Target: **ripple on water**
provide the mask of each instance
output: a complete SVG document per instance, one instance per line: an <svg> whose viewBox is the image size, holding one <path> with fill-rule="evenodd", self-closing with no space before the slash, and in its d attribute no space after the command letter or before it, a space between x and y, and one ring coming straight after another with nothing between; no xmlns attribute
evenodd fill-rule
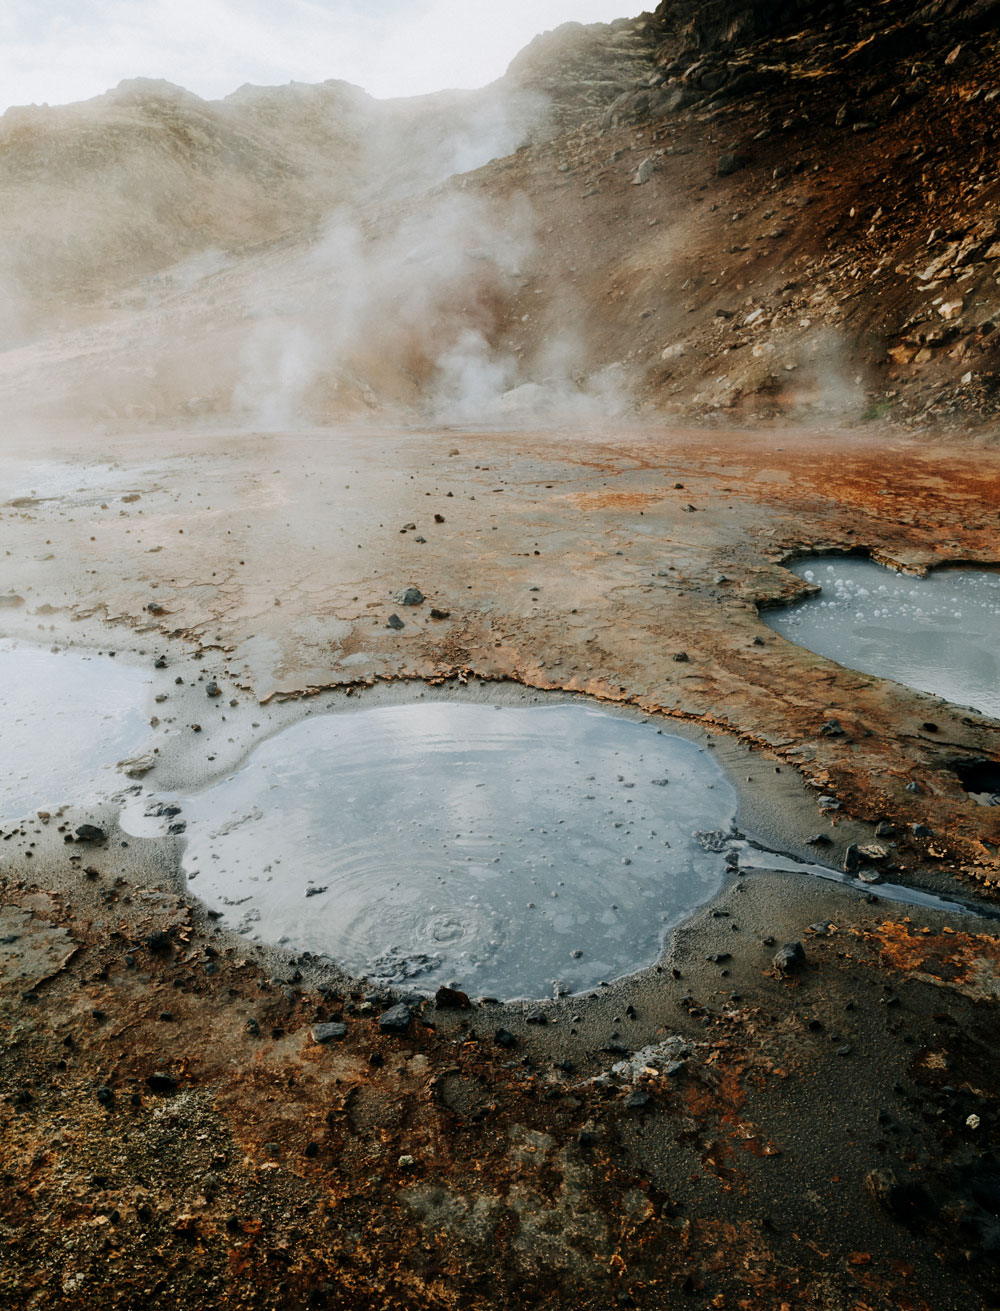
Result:
<svg viewBox="0 0 1000 1311"><path fill-rule="evenodd" d="M120 778L113 772L116 762L133 752L148 735L149 674L110 657L77 650L56 651L0 639L0 819L9 822L42 808L87 801L111 791Z"/></svg>
<svg viewBox="0 0 1000 1311"><path fill-rule="evenodd" d="M518 708L435 702L326 715L302 721L259 746L235 774L182 801L188 834L183 863L201 899L223 911L229 927L332 957L352 971L430 989L449 981L481 995L543 997L558 987L575 992L654 962L666 931L712 895L722 883L725 858L694 840L693 831L730 829L736 810L736 792L707 752L652 726L580 705Z"/></svg>
<svg viewBox="0 0 1000 1311"><path fill-rule="evenodd" d="M764 611L765 623L792 641L845 666L896 681L1000 719L1000 574L984 570L937 570L922 578L898 573L865 559L831 556L796 562L791 569L800 577L821 587L821 593L786 608Z"/></svg>

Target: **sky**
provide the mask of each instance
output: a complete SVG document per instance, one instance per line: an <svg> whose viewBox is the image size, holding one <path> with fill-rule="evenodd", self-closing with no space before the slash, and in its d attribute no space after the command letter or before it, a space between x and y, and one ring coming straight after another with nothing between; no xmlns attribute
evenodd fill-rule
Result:
<svg viewBox="0 0 1000 1311"><path fill-rule="evenodd" d="M96 96L129 77L165 78L205 98L220 98L247 82L266 85L341 79L360 85L375 96L411 95L453 87L478 88L502 74L512 57L535 35L570 20L584 22L607 21L637 13L642 6L630 0L0 0L0 108L35 103L60 104Z"/></svg>

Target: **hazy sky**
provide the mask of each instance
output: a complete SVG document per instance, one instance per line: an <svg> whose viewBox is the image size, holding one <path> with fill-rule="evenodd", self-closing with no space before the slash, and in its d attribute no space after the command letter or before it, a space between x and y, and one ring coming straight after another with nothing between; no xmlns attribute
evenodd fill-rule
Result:
<svg viewBox="0 0 1000 1311"><path fill-rule="evenodd" d="M127 77L163 77L207 98L223 96L245 82L268 84L341 78L359 84L375 96L406 95L452 87L477 87L500 75L513 55L536 34L566 21L606 21L637 12L643 6L623 0L29 0L0 0L0 110L12 104L63 103L97 95Z"/></svg>

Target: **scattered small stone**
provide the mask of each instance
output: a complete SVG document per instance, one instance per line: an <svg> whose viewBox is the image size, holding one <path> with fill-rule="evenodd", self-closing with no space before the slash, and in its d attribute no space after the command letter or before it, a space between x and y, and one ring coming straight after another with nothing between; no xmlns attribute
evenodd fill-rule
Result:
<svg viewBox="0 0 1000 1311"><path fill-rule="evenodd" d="M404 1169L412 1168L416 1164L415 1159L411 1154L403 1154L399 1156L397 1164L399 1168Z"/></svg>
<svg viewBox="0 0 1000 1311"><path fill-rule="evenodd" d="M841 1057L846 1057L851 1053L853 1049L851 1044L847 1043L837 1049L837 1055Z"/></svg>
<svg viewBox="0 0 1000 1311"><path fill-rule="evenodd" d="M162 930L155 930L147 935L144 940L146 947L152 952L156 954L165 954L171 950L173 945L172 941L168 933Z"/></svg>
<svg viewBox="0 0 1000 1311"><path fill-rule="evenodd" d="M435 607L430 610L430 618L433 620L444 620L450 617L450 611L442 608Z"/></svg>
<svg viewBox="0 0 1000 1311"><path fill-rule="evenodd" d="M652 1099L650 1095L643 1090L635 1089L624 1102L625 1108L635 1110L645 1108L651 1103Z"/></svg>
<svg viewBox="0 0 1000 1311"><path fill-rule="evenodd" d="M115 1102L115 1095L112 1089L106 1086L101 1086L96 1091L96 1097L98 1102L103 1106L109 1108L113 1106Z"/></svg>
<svg viewBox="0 0 1000 1311"><path fill-rule="evenodd" d="M548 1024L548 1017L544 1012L536 1011L527 1015L526 1020L527 1024L543 1026Z"/></svg>
<svg viewBox="0 0 1000 1311"><path fill-rule="evenodd" d="M893 825L887 821L883 820L876 825L874 832L876 837L881 838L891 837L895 831Z"/></svg>
<svg viewBox="0 0 1000 1311"><path fill-rule="evenodd" d="M206 695L210 698L215 698L221 696L221 690L219 686L215 681L210 681L206 687Z"/></svg>
<svg viewBox="0 0 1000 1311"><path fill-rule="evenodd" d="M856 873L860 866L860 858L858 846L856 843L849 844L844 853L843 866L844 871L848 873Z"/></svg>
<svg viewBox="0 0 1000 1311"><path fill-rule="evenodd" d="M877 843L869 843L858 847L859 855L872 862L880 862L886 860L889 855L889 849L882 845Z"/></svg>
<svg viewBox="0 0 1000 1311"><path fill-rule="evenodd" d="M920 784L916 781L912 781L905 786L905 792L916 795L921 793L922 791Z"/></svg>
<svg viewBox="0 0 1000 1311"><path fill-rule="evenodd" d="M107 833L98 826L88 823L83 823L75 829L75 835L80 841L94 843L98 843L106 841L107 837Z"/></svg>
<svg viewBox="0 0 1000 1311"><path fill-rule="evenodd" d="M806 960L806 954L801 941L794 941L783 945L775 954L773 958L773 965L782 975L794 972L802 968Z"/></svg>
<svg viewBox="0 0 1000 1311"><path fill-rule="evenodd" d="M325 893L328 889L328 885L316 885L307 887L304 894L306 898Z"/></svg>
<svg viewBox="0 0 1000 1311"><path fill-rule="evenodd" d="M648 156L640 162L632 180L633 185L642 185L649 181L655 171L656 166L655 161L652 156Z"/></svg>
<svg viewBox="0 0 1000 1311"><path fill-rule="evenodd" d="M672 659L676 662L688 662L689 660L688 654L684 651L673 653Z"/></svg>
<svg viewBox="0 0 1000 1311"><path fill-rule="evenodd" d="M467 994L463 991L442 985L438 989L435 995L435 1004L438 1009L468 1009L471 1003Z"/></svg>
<svg viewBox="0 0 1000 1311"><path fill-rule="evenodd" d="M439 513L434 513L434 522L437 524L443 524L445 521L445 517Z"/></svg>
<svg viewBox="0 0 1000 1311"><path fill-rule="evenodd" d="M163 669L167 667L167 662L165 658L161 657L154 662L154 668L159 669Z"/></svg>
<svg viewBox="0 0 1000 1311"><path fill-rule="evenodd" d="M912 825L912 832L914 836L923 837L930 837L934 835L932 829L925 824L917 822Z"/></svg>
<svg viewBox="0 0 1000 1311"><path fill-rule="evenodd" d="M808 845L819 846L826 846L832 844L832 839L827 833L817 833L807 839Z"/></svg>
<svg viewBox="0 0 1000 1311"><path fill-rule="evenodd" d="M717 176L722 177L730 176L745 167L749 161L746 156L735 151L725 153L719 158L716 168Z"/></svg>
<svg viewBox="0 0 1000 1311"><path fill-rule="evenodd" d="M384 1034L401 1035L408 1032L412 1019L412 1013L409 1007L404 1003L400 1002L381 1014L379 1018L379 1024L380 1032Z"/></svg>
<svg viewBox="0 0 1000 1311"><path fill-rule="evenodd" d="M821 735L833 737L844 736L845 731L839 721L834 718L830 718L822 724L819 731Z"/></svg>
<svg viewBox="0 0 1000 1311"><path fill-rule="evenodd" d="M494 1043L499 1046L506 1048L510 1048L515 1046L517 1041L515 1035L505 1028L501 1027L496 1030L494 1034Z"/></svg>
<svg viewBox="0 0 1000 1311"><path fill-rule="evenodd" d="M179 1085L178 1079L171 1074L160 1071L148 1076L145 1082L150 1091L158 1094L165 1095L176 1091Z"/></svg>
<svg viewBox="0 0 1000 1311"><path fill-rule="evenodd" d="M422 604L425 599L424 594L417 588L412 586L405 589L399 596L400 603L407 606L416 606Z"/></svg>
<svg viewBox="0 0 1000 1311"><path fill-rule="evenodd" d="M347 1036L347 1024L340 1022L326 1022L313 1025L310 1032L313 1041L320 1044L342 1039Z"/></svg>
<svg viewBox="0 0 1000 1311"><path fill-rule="evenodd" d="M250 1035L256 1037L260 1036L261 1031L258 1019L250 1017L246 1022L245 1028Z"/></svg>
<svg viewBox="0 0 1000 1311"><path fill-rule="evenodd" d="M401 630L405 626L398 614L394 613L389 616L387 623L387 627L394 630Z"/></svg>

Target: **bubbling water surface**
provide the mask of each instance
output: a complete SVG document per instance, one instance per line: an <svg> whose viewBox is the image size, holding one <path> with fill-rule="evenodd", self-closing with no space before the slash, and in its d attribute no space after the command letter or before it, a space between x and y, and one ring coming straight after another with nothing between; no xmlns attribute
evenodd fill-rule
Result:
<svg viewBox="0 0 1000 1311"><path fill-rule="evenodd" d="M821 587L821 593L786 608L765 611L762 616L769 626L794 642L850 668L894 680L1000 719L1000 574L984 570L939 570L921 578L898 573L867 559L820 556L790 566L798 576Z"/></svg>
<svg viewBox="0 0 1000 1311"><path fill-rule="evenodd" d="M265 742L230 777L182 799L187 841L183 861L194 890L236 930L329 956L351 971L425 990L450 982L481 995L541 997L583 989L651 964L660 953L665 932L717 892L726 873L722 845L711 832L729 833L736 813L736 791L707 751L651 725L577 704L525 708L434 702L322 715L299 722Z"/></svg>

